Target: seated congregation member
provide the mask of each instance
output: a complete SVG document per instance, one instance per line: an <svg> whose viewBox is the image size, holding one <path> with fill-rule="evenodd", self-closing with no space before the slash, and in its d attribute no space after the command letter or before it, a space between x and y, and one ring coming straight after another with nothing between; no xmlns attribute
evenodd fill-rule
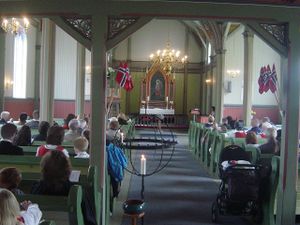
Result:
<svg viewBox="0 0 300 225"><path fill-rule="evenodd" d="M235 129L235 120L232 120L234 119L230 116L227 116L227 120L230 127L230 129Z"/></svg>
<svg viewBox="0 0 300 225"><path fill-rule="evenodd" d="M77 130L78 135L81 135L84 130L87 129L87 124L86 120L82 119L78 119L79 123L79 126Z"/></svg>
<svg viewBox="0 0 300 225"><path fill-rule="evenodd" d="M32 141L31 138L31 128L30 130L29 126L25 125L23 126L22 126L20 130L17 133L17 134L14 139L13 143L18 146L30 146Z"/></svg>
<svg viewBox="0 0 300 225"><path fill-rule="evenodd" d="M76 138L73 142L74 148L74 150L76 154L75 158L89 158L89 154L87 152L89 145L88 140L84 137L80 137Z"/></svg>
<svg viewBox="0 0 300 225"><path fill-rule="evenodd" d="M23 202L19 205L19 204L16 198L12 192L6 189L0 189L0 224L3 225L37 225L39 224L42 217L42 213L37 204L34 204L29 201L25 201ZM21 210L23 211L20 211L20 206L21 204Z"/></svg>
<svg viewBox="0 0 300 225"><path fill-rule="evenodd" d="M31 120L28 122L27 122L26 126L27 125L32 129L38 129L39 123L39 110L34 110L32 114L32 120Z"/></svg>
<svg viewBox="0 0 300 225"><path fill-rule="evenodd" d="M262 137L265 137L266 135L267 130L268 128L272 128L274 126L272 124L268 122L265 122L261 124Z"/></svg>
<svg viewBox="0 0 300 225"><path fill-rule="evenodd" d="M222 124L221 127L224 126L222 127L226 127L227 130L231 129L231 127L228 122L228 119L227 118L223 118L222 120Z"/></svg>
<svg viewBox="0 0 300 225"><path fill-rule="evenodd" d="M15 195L22 195L24 194L18 187L22 179L21 177L21 173L17 170L17 168L12 167L8 167L0 170L0 188L4 188L9 190Z"/></svg>
<svg viewBox="0 0 300 225"><path fill-rule="evenodd" d="M256 135L261 133L262 132L260 128L259 127L259 123L258 119L255 119L255 118L251 120L251 124L252 128L249 130L247 131L249 132L251 131L255 133Z"/></svg>
<svg viewBox="0 0 300 225"><path fill-rule="evenodd" d="M69 123L69 130L65 133L64 137L64 141L72 141L81 135L80 134L79 132L78 134L78 130L80 127L80 122L76 119L72 119Z"/></svg>
<svg viewBox="0 0 300 225"><path fill-rule="evenodd" d="M261 122L259 126L261 128L263 127L261 126L265 123L269 123L272 124L270 118L268 117L263 117L261 120Z"/></svg>
<svg viewBox="0 0 300 225"><path fill-rule="evenodd" d="M128 123L129 118L123 113L122 112L120 113L119 114L117 118L120 125L127 125Z"/></svg>
<svg viewBox="0 0 300 225"><path fill-rule="evenodd" d="M17 126L18 125L22 126L26 124L27 117L28 117L27 113L23 112L22 112L19 117L19 121L17 122Z"/></svg>
<svg viewBox="0 0 300 225"><path fill-rule="evenodd" d="M24 155L23 150L22 148L17 146L13 144L13 141L17 133L17 128L14 124L10 123L6 123L8 124L3 125L1 129L1 135L3 139L0 142L0 154L15 155Z"/></svg>
<svg viewBox="0 0 300 225"><path fill-rule="evenodd" d="M47 135L48 129L49 131L50 126L49 122L45 121L41 121L39 124L38 130L39 132L39 134L38 134L33 137L34 141L46 141Z"/></svg>
<svg viewBox="0 0 300 225"><path fill-rule="evenodd" d="M257 136L254 132L250 131L251 132L247 132L245 139L246 146L253 146L258 147L258 143Z"/></svg>
<svg viewBox="0 0 300 225"><path fill-rule="evenodd" d="M74 114L70 113L70 115L69 113L65 119L64 118L64 123L63 128L67 130L69 129L69 123L71 120L76 118L76 116Z"/></svg>
<svg viewBox="0 0 300 225"><path fill-rule="evenodd" d="M67 196L73 183L69 181L69 179L71 172L71 165L69 159L60 151L51 151L44 156L41 161L41 170L42 176L41 180L33 185L31 192L33 194L52 195ZM97 223L95 218L93 204L91 200L91 193L94 193L88 188L83 188L83 199L81 204L84 220L84 224L89 225L96 225Z"/></svg>
<svg viewBox="0 0 300 225"><path fill-rule="evenodd" d="M106 132L106 138L107 144L111 143L114 140L120 140L121 138L121 134L119 128L119 123L117 118L115 117L111 117L109 120L109 127Z"/></svg>
<svg viewBox="0 0 300 225"><path fill-rule="evenodd" d="M84 129L81 135L81 136L86 138L88 140L88 144L89 143L87 152L89 152L90 148L90 130L89 129L85 129L85 131Z"/></svg>
<svg viewBox="0 0 300 225"><path fill-rule="evenodd" d="M208 123L205 124L205 127L208 128L213 127L213 126L215 119L211 114L208 118Z"/></svg>
<svg viewBox="0 0 300 225"><path fill-rule="evenodd" d="M58 126L53 126L49 128L49 129L46 140L46 144L45 145L41 145L37 150L36 156L40 157L44 156L47 152L50 152L56 150L62 151L68 158L69 156L68 151L61 146L63 141L64 135L64 130L62 127Z"/></svg>
<svg viewBox="0 0 300 225"><path fill-rule="evenodd" d="M3 125L8 123L11 117L10 118L10 113L7 111L2 111L0 117L0 125Z"/></svg>
<svg viewBox="0 0 300 225"><path fill-rule="evenodd" d="M278 154L279 150L279 148L278 141L276 139L277 135L277 131L276 129L272 127L273 128L268 128L266 132L267 139L268 139L267 143L264 144L259 146L259 148L262 154Z"/></svg>
<svg viewBox="0 0 300 225"><path fill-rule="evenodd" d="M50 151L44 155L41 161L41 172L42 176L41 180L33 185L31 192L32 194L53 195L60 195L67 196L72 185L73 184L69 181L69 177L71 173L71 165L69 159L62 152L57 150L52 150L54 151Z"/></svg>

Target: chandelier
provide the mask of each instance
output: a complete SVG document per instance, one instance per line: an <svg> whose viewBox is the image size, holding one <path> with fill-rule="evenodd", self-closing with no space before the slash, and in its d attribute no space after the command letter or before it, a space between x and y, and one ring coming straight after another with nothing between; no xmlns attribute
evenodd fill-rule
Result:
<svg viewBox="0 0 300 225"><path fill-rule="evenodd" d="M29 21L25 16L23 19L22 25L19 20L15 18L7 19L2 19L1 28L6 32L10 32L15 35L22 33L27 32L27 31L29 27Z"/></svg>
<svg viewBox="0 0 300 225"><path fill-rule="evenodd" d="M240 70L227 70L227 73L229 77L234 78L238 77L240 73Z"/></svg>
<svg viewBox="0 0 300 225"><path fill-rule="evenodd" d="M167 41L167 44L165 49L161 50L157 50L156 53L151 53L150 56L150 60L155 64L160 64L163 69L166 73L168 75L170 75L175 67L179 67L184 65L187 61L187 55L186 55L182 57L179 55L181 54L179 50L171 49L171 46L169 41Z"/></svg>

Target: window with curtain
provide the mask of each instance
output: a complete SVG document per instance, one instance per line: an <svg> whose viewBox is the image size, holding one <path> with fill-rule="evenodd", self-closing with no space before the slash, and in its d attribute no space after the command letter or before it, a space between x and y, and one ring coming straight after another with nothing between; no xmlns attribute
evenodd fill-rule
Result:
<svg viewBox="0 0 300 225"><path fill-rule="evenodd" d="M22 32L14 37L14 64L13 85L13 97L16 98L26 98L26 83L27 63L27 38L25 33Z"/></svg>
<svg viewBox="0 0 300 225"><path fill-rule="evenodd" d="M211 57L210 59L211 53L211 45L212 44L208 43L207 56L207 63L210 64L211 62Z"/></svg>

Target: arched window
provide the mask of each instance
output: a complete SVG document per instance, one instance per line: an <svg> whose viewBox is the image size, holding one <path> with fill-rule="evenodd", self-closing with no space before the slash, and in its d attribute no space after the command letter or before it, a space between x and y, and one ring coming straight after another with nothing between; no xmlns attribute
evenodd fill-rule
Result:
<svg viewBox="0 0 300 225"><path fill-rule="evenodd" d="M14 41L14 64L13 85L13 97L16 98L26 98L26 84L27 64L27 40L26 33L22 32L15 36Z"/></svg>
<svg viewBox="0 0 300 225"><path fill-rule="evenodd" d="M211 62L211 56L210 58L211 54L211 45L212 44L208 43L207 54L207 63L210 64Z"/></svg>

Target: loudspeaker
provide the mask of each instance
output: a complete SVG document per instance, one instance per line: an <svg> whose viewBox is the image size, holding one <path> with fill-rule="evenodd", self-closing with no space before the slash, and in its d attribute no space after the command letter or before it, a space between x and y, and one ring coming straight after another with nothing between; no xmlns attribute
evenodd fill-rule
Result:
<svg viewBox="0 0 300 225"><path fill-rule="evenodd" d="M230 93L232 92L232 82L230 81L226 81L225 86L224 88L225 92Z"/></svg>

